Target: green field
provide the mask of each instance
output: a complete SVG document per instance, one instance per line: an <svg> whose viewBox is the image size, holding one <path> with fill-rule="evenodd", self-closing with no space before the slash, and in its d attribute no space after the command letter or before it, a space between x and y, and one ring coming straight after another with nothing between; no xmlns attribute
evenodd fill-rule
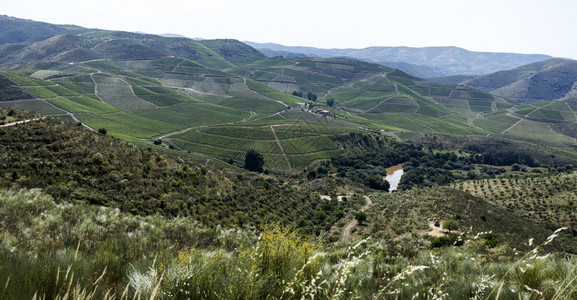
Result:
<svg viewBox="0 0 577 300"><path fill-rule="evenodd" d="M523 120L513 127L505 134L511 135L524 140L557 144L575 145L575 139L555 132L550 128L548 124L524 120Z"/></svg>
<svg viewBox="0 0 577 300"><path fill-rule="evenodd" d="M83 96L78 97L70 98L59 97L50 99L48 101L53 104L67 111L74 113L89 113L98 114L109 113L118 111L117 109L111 106L100 100L97 100L91 97Z"/></svg>
<svg viewBox="0 0 577 300"><path fill-rule="evenodd" d="M53 115L64 114L64 111L50 104L46 101L42 100L19 100L17 101L0 101L0 106L7 107L12 107L17 108L23 110L34 111L44 115Z"/></svg>
<svg viewBox="0 0 577 300"><path fill-rule="evenodd" d="M469 89L467 90L453 90L450 95L451 98L469 99L470 98L481 99L492 100L495 98L489 94Z"/></svg>
<svg viewBox="0 0 577 300"><path fill-rule="evenodd" d="M570 108L566 102L551 102L542 106L526 115L529 117L539 119L545 119L562 121L575 122L576 120L575 114Z"/></svg>
<svg viewBox="0 0 577 300"><path fill-rule="evenodd" d="M95 90L95 85L90 76L86 75L82 75L78 76L70 77L59 79L52 80L57 83L63 87L82 95L93 95Z"/></svg>
<svg viewBox="0 0 577 300"><path fill-rule="evenodd" d="M493 133L501 133L512 126L514 124L520 120L512 117L506 116L507 112L503 110L499 111L485 114L480 118L473 121L474 124L484 129Z"/></svg>
<svg viewBox="0 0 577 300"><path fill-rule="evenodd" d="M472 112L491 112L492 110L492 102L490 101L472 100L468 100L469 106Z"/></svg>
<svg viewBox="0 0 577 300"><path fill-rule="evenodd" d="M174 131L182 128L177 125L160 121L152 120L128 113L118 113L114 114L101 115L89 114L78 114L77 116L82 122L91 127L96 129L105 128L110 135L127 136L137 138L151 138L165 132Z"/></svg>
<svg viewBox="0 0 577 300"><path fill-rule="evenodd" d="M408 114L373 114L367 113L365 114L358 114L363 117L379 123L398 128L411 131L424 132L432 133L437 131L425 124L423 124L418 121L411 119Z"/></svg>
<svg viewBox="0 0 577 300"><path fill-rule="evenodd" d="M442 133L454 134L473 135L480 135L485 134L485 132L470 126L467 121L463 116L453 114L441 117L436 117L417 115L406 115L407 118L417 121L421 124L425 124L432 129L437 132Z"/></svg>
<svg viewBox="0 0 577 300"><path fill-rule="evenodd" d="M292 167L300 169L304 168L316 160L327 159L342 152L328 135L350 132L350 130L341 128L332 128L320 125L295 123L293 124L281 124L265 126L260 125L250 126L214 126L201 128L171 135L169 141L181 149L195 153L216 156L225 161L231 159L242 166L245 152L252 149L260 152L265 157L265 167L270 170L279 172L288 169L287 158L291 163ZM287 156L285 157L278 143L282 146ZM279 141L276 140L273 130L277 133Z"/></svg>
<svg viewBox="0 0 577 300"><path fill-rule="evenodd" d="M386 100L366 112L376 113L387 112L414 113L418 111L420 107L418 103L414 99L407 97L397 97L391 98Z"/></svg>
<svg viewBox="0 0 577 300"><path fill-rule="evenodd" d="M261 127L259 126L242 127L238 126L222 126L218 127L207 127L200 130L204 133L220 136L231 137L250 140L274 140L274 135L270 127L266 126Z"/></svg>
<svg viewBox="0 0 577 300"><path fill-rule="evenodd" d="M16 84L22 87L37 86L49 86L53 84L49 81L42 80L26 76L19 75L15 73L11 72L2 71L0 74L6 77L12 81Z"/></svg>

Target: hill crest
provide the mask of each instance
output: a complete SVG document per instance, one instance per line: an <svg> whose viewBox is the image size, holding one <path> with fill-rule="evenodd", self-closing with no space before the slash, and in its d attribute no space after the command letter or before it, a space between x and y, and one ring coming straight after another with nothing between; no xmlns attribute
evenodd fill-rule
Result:
<svg viewBox="0 0 577 300"><path fill-rule="evenodd" d="M520 103L529 103L541 101L548 101L577 96L577 61L562 59L552 59L544 61L530 64L518 67L513 69L476 77L460 82L461 84L500 96L514 101Z"/></svg>
<svg viewBox="0 0 577 300"><path fill-rule="evenodd" d="M348 57L377 63L387 66L386 62L405 63L413 65L402 70L414 76L422 77L425 73L427 78L455 75L476 75L492 73L501 70L505 70L530 63L551 59L551 56L539 54L529 54L482 52L476 52L453 46L441 47L385 47L377 46L360 49L324 49L311 47L287 46L271 43L262 44L251 42L244 42L258 50L265 49L325 57ZM415 67L425 67L425 71L418 71Z"/></svg>

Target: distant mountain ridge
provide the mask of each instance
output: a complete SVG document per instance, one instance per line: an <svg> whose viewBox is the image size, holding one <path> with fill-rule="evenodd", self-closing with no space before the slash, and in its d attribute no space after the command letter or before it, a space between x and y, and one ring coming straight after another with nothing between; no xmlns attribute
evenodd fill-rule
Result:
<svg viewBox="0 0 577 300"><path fill-rule="evenodd" d="M444 84L460 84L512 100L518 103L527 103L543 101L548 101L573 97L577 97L577 61L562 59L552 59L522 66L509 70L501 71L481 76L465 77L467 76L454 76L432 79L436 82Z"/></svg>
<svg viewBox="0 0 577 300"><path fill-rule="evenodd" d="M278 53L291 53L322 57L345 57L358 59L400 69L405 72L416 77L427 78L456 75L479 75L492 73L497 71L510 69L519 66L552 58L551 56L539 54L528 54L481 52L476 52L452 46L446 47L424 47L420 48L406 47L371 47L360 49L323 49L311 47L287 46L271 43L264 43L244 42L249 45L269 56ZM393 63L405 63L395 65Z"/></svg>
<svg viewBox="0 0 577 300"><path fill-rule="evenodd" d="M8 43L38 42L54 36L56 35L68 33L82 33L90 30L79 26L67 25L58 25L35 21L16 18L4 15L0 15L0 45Z"/></svg>

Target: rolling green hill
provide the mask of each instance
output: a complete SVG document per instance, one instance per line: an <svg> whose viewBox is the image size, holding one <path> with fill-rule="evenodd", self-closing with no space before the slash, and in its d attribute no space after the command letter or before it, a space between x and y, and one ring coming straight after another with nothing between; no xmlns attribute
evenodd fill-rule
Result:
<svg viewBox="0 0 577 300"><path fill-rule="evenodd" d="M516 108L504 99L466 86L438 84L384 66L343 58L268 58L249 46L234 40L215 40L195 41L184 38L171 38L135 33L94 30L82 30L80 35L72 31L56 32L46 39L23 42L16 47L0 47L0 68L12 70L2 72L5 82L4 98L0 105L32 110L48 116L56 116L72 122L79 122L94 130L104 128L112 135L128 140L216 158L238 165L243 164L243 153L252 148L260 150L265 157L265 169L275 172L297 172L347 151L334 143L332 138L357 130L383 131L392 134L404 131L438 134L473 135L482 136L492 134L514 139L546 144L564 151L573 151L574 138L548 124L555 122L576 123L570 105L561 103L543 104L536 110L522 106ZM246 135L246 131L268 131L267 137L255 139Z"/></svg>

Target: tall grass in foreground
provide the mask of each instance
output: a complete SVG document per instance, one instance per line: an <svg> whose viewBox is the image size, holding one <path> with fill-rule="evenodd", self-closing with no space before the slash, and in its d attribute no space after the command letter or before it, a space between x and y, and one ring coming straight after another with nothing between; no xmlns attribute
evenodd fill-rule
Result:
<svg viewBox="0 0 577 300"><path fill-rule="evenodd" d="M577 299L577 258L569 255L543 253L541 245L526 253L519 253L505 244L492 248L481 238L471 238L460 247L431 248L431 240L417 236L404 236L397 239L367 239L345 244L324 244L321 239L305 238L297 232L275 224L270 225L257 235L253 231L245 229L208 229L185 218L140 217L122 213L117 210L81 204L57 203L38 190L0 191L0 299L340 299Z"/></svg>

